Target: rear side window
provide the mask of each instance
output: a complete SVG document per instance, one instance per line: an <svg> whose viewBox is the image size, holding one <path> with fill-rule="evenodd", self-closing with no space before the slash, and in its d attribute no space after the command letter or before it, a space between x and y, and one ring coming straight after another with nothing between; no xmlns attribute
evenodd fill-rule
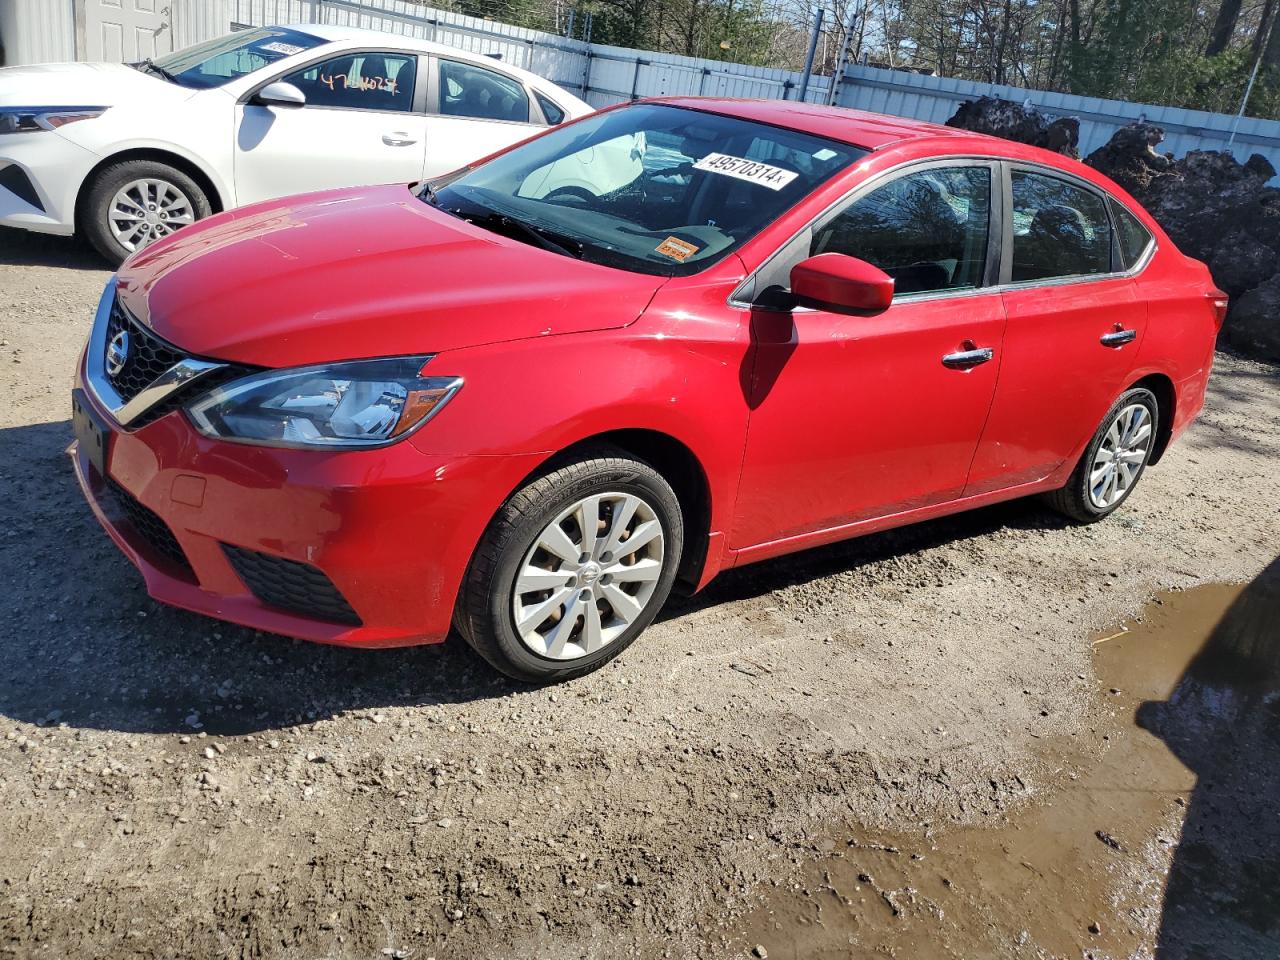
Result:
<svg viewBox="0 0 1280 960"><path fill-rule="evenodd" d="M495 71L455 61L439 60L439 112L443 115L528 123L530 119L530 106L527 93L520 83Z"/></svg>
<svg viewBox="0 0 1280 960"><path fill-rule="evenodd" d="M1113 199L1111 203L1120 249L1126 269L1131 269L1140 261L1154 238L1147 228L1121 204Z"/></svg>
<svg viewBox="0 0 1280 960"><path fill-rule="evenodd" d="M412 110L417 66L417 56L390 53L366 52L346 55L301 70L283 79L298 87L305 94L308 106L408 112Z"/></svg>
<svg viewBox="0 0 1280 960"><path fill-rule="evenodd" d="M1012 281L1018 282L1111 273L1111 227L1104 200L1091 191L1054 177L1016 171L1012 175L1013 260Z"/></svg>
<svg viewBox="0 0 1280 960"><path fill-rule="evenodd" d="M982 285L987 257L990 211L991 175L989 168L948 166L905 175L863 196L815 232L809 255L834 252L860 258L878 267L895 279L895 292L899 294L975 288Z"/></svg>

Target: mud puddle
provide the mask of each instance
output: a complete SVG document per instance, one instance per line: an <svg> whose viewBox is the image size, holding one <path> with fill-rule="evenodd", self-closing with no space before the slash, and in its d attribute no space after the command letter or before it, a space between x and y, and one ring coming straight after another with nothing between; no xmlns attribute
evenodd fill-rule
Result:
<svg viewBox="0 0 1280 960"><path fill-rule="evenodd" d="M854 828L829 832L797 887L775 891L739 927L735 950L749 956L758 943L771 958L901 957L910 958L1064 957L1083 958L1279 957L1280 951L1280 570L1280 559L1249 586L1211 585L1159 596L1136 621L1092 638L1100 704L1093 712L1093 729L1051 744L1043 754L1040 781L1063 784L1034 797L1032 804L995 827L963 828L921 824L891 832Z"/></svg>

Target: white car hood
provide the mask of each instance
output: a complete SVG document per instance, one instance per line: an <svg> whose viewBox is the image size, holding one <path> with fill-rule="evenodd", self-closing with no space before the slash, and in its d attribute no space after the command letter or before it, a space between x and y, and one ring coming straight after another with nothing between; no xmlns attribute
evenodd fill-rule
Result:
<svg viewBox="0 0 1280 960"><path fill-rule="evenodd" d="M114 106L124 102L141 100L162 101L188 99L194 91L146 74L125 65L116 63L52 63L16 67L0 68L0 107L14 106L35 107L62 106Z"/></svg>

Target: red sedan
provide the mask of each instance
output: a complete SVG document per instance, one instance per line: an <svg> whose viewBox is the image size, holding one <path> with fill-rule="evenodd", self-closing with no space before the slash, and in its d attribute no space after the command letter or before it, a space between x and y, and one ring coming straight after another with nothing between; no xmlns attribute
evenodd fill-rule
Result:
<svg viewBox="0 0 1280 960"><path fill-rule="evenodd" d="M1141 207L1096 171L1054 154L948 128L790 102L671 99L601 111L433 183L319 193L222 213L134 256L104 291L75 387L76 471L94 511L160 601L253 627L322 642L374 647L442 641L452 626L500 671L530 681L577 676L617 656L652 620L676 583L695 591L725 568L1032 493L1081 523L1110 515L1201 408L1226 299L1202 264L1183 256Z"/></svg>

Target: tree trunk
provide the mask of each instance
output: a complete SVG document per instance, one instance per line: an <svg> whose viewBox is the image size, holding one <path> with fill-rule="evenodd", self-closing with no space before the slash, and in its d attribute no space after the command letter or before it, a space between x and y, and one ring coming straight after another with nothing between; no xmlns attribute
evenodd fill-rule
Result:
<svg viewBox="0 0 1280 960"><path fill-rule="evenodd" d="M1230 44L1235 32L1242 6L1242 0L1222 0L1215 23L1212 35L1205 52L1205 56L1213 56L1222 53Z"/></svg>

